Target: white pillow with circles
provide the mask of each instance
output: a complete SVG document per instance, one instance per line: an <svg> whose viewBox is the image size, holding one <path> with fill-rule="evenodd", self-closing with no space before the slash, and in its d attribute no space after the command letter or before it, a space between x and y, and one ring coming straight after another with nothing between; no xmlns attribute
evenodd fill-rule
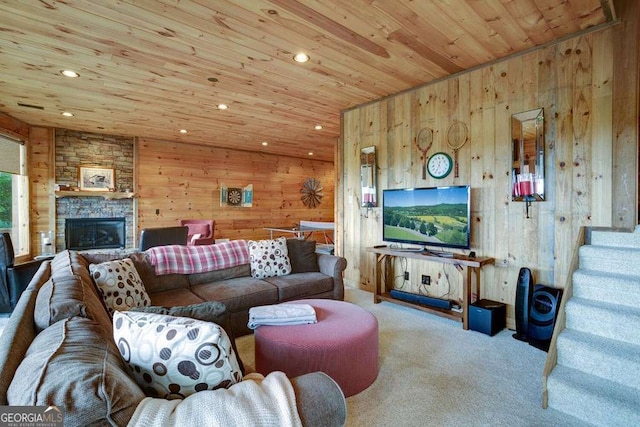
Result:
<svg viewBox="0 0 640 427"><path fill-rule="evenodd" d="M115 343L131 374L147 396L169 399L180 399L199 391L226 388L242 380L242 374L230 340L224 329L215 323L186 318L140 312L122 312L116 311L113 318L113 331Z"/></svg>
<svg viewBox="0 0 640 427"><path fill-rule="evenodd" d="M257 241L249 240L248 245L250 258L251 272L252 277L257 278L262 278L286 275L290 274L292 270L287 247L286 238L280 237L281 238L270 240L261 240Z"/></svg>

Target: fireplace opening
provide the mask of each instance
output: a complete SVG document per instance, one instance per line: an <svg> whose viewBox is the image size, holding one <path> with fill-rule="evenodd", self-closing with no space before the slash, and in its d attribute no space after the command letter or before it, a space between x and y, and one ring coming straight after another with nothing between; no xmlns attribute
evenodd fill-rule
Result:
<svg viewBox="0 0 640 427"><path fill-rule="evenodd" d="M126 222L125 218L76 218L65 220L65 237L66 249L75 250L99 249L114 248L124 248L126 237Z"/></svg>

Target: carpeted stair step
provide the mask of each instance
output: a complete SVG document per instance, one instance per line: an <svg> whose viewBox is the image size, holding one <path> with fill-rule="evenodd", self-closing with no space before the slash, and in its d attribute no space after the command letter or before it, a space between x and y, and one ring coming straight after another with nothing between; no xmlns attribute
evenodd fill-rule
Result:
<svg viewBox="0 0 640 427"><path fill-rule="evenodd" d="M635 307L640 307L640 281L637 276L622 274L604 273L582 269L578 269L574 273L572 278L573 282L573 295L576 297L598 301Z"/></svg>
<svg viewBox="0 0 640 427"><path fill-rule="evenodd" d="M619 231L607 230L592 230L591 235L590 244L597 246L608 246L619 247L636 248L640 249L640 232Z"/></svg>
<svg viewBox="0 0 640 427"><path fill-rule="evenodd" d="M618 248L590 245L579 247L579 267L583 269L617 274L640 275L640 249L632 248Z"/></svg>
<svg viewBox="0 0 640 427"><path fill-rule="evenodd" d="M568 300L566 306L566 328L588 333L604 337L627 342L633 344L640 345L640 308L606 303L580 298L574 297Z"/></svg>
<svg viewBox="0 0 640 427"><path fill-rule="evenodd" d="M548 403L550 407L573 416L591 424L607 426L609 425L624 426L640 425L640 390L578 371L558 364L547 379L548 395Z"/></svg>
<svg viewBox="0 0 640 427"><path fill-rule="evenodd" d="M572 329L564 329L557 339L558 364L570 367L588 374L600 377L636 388L640 387L640 345L632 344L577 331Z"/></svg>

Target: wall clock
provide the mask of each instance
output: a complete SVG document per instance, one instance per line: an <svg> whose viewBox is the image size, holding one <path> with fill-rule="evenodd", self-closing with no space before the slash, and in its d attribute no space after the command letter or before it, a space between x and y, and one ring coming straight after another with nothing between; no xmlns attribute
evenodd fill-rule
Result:
<svg viewBox="0 0 640 427"><path fill-rule="evenodd" d="M433 178L440 179L445 178L451 172L453 165L452 157L448 154L443 152L439 152L432 155L429 159L427 165L427 171Z"/></svg>

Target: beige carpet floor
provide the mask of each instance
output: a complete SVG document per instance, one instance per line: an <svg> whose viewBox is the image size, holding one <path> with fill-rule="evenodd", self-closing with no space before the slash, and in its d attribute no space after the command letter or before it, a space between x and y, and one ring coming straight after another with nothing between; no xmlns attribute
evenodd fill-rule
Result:
<svg viewBox="0 0 640 427"><path fill-rule="evenodd" d="M374 384L362 392L347 399L348 409L347 426L362 427L388 426L580 426L584 423L552 409L542 409L542 371L546 357L545 352L512 338L513 331L505 330L493 337L474 331L464 331L460 323L417 310L388 303L373 304L372 293L347 287L345 300L358 304L373 313L379 321L379 374ZM253 335L238 338L239 352L245 364L254 366L254 344Z"/></svg>
<svg viewBox="0 0 640 427"><path fill-rule="evenodd" d="M347 427L408 426L582 426L586 424L553 409L542 410L542 381L541 374L546 358L546 353L511 337L512 331L505 330L492 337L473 331L464 331L460 323L416 310L389 303L373 304L372 293L347 287L345 299L361 306L373 313L379 321L379 374L374 384L362 392L347 399L348 411ZM254 340L252 334L238 339L239 352L245 364L254 366ZM6 319L0 318L0 330Z"/></svg>

